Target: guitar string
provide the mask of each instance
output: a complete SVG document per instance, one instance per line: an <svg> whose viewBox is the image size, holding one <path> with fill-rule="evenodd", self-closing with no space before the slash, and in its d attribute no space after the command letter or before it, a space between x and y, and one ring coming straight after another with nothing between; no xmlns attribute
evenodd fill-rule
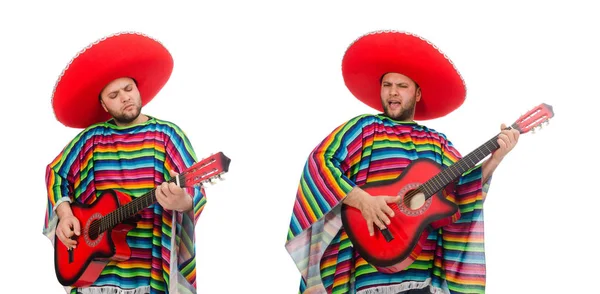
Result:
<svg viewBox="0 0 600 294"><path fill-rule="evenodd" d="M449 180L443 176L443 174L439 173L417 188L406 193L403 198L402 204L404 205L409 202L415 197L421 193L425 194L425 202L429 197L427 196L432 196L444 188L439 186L438 189L432 189L435 191L431 191L430 184L440 180L439 178L441 177L445 180ZM498 134L487 142L466 156L461 158L466 160L470 159L470 156L478 154L483 156L484 158L493 152L497 148L495 145L497 145L496 139L498 138L499 134ZM455 165L449 166L447 171L451 171L454 176L454 170L455 170L461 167L461 162ZM485 154L482 149L485 147L489 153ZM495 146L488 146L486 146L491 143ZM476 162L470 162L474 165L476 165ZM508 127L505 129L509 129L512 127ZM491 149L488 147L493 147Z"/></svg>
<svg viewBox="0 0 600 294"><path fill-rule="evenodd" d="M135 209L127 210L123 209L122 206L118 208L114 211L102 217L96 221L93 221L90 227L90 231L98 235L106 231L122 221L121 219L126 219L125 215L130 215L132 211L136 211L147 207L156 201L155 195L156 187L154 189L143 195L139 197L134 199L126 205L132 205L126 207L135 207ZM185 182L188 176L194 169L182 173L178 175L180 186L185 187ZM165 182L169 183L178 181L174 178ZM151 203L146 203L146 199L152 199ZM150 196L150 198L146 197Z"/></svg>
<svg viewBox="0 0 600 294"><path fill-rule="evenodd" d="M156 188L143 195L139 197L134 199L126 205L131 205L129 207L134 207L133 209L127 210L122 208L123 206L119 207L114 211L102 217L98 221L93 221L90 227L90 231L98 235L106 231L122 221L122 219L126 219L125 214L129 217L133 216L131 211L137 211L149 206L153 203L156 202L156 198L155 194ZM178 175L180 186L185 187L185 182L188 178L189 174L196 170L194 168L193 170L189 170ZM166 182L170 183L173 182L177 182L176 177ZM152 199L152 201L146 204L146 199ZM103 232L98 232L101 230Z"/></svg>
<svg viewBox="0 0 600 294"><path fill-rule="evenodd" d="M126 218L121 215L128 211L122 208L122 206L108 214L92 222L89 229L91 233L92 232L97 236L111 228L120 222L116 217ZM155 192L157 188L154 189L143 195L130 201L127 205L131 204L132 205L139 204L141 202L143 203L142 208L133 210L136 211L147 207L156 201ZM177 182L178 177L180 187L185 187L185 182L187 178L188 174L192 173L199 168L195 168L182 172L177 177L165 182ZM149 203L142 202L146 200L148 195L150 194L152 201ZM101 228L103 232L99 232ZM127 213L128 215L132 213ZM209 178L216 177L214 176ZM134 206L127 206L132 207Z"/></svg>
<svg viewBox="0 0 600 294"><path fill-rule="evenodd" d="M127 207L134 207L135 209L128 210L121 207L125 206L120 206L115 210L108 214L94 221L90 224L89 231L95 233L93 234L97 236L111 228L121 222L117 219L120 218L126 219L124 215L129 215L133 211L139 210L141 205L141 209L149 206L156 201L156 197L155 192L157 187L152 190L139 197L136 198L129 202ZM178 175L180 183L183 184L186 178L187 172ZM177 180L174 178L166 182L174 182ZM147 199L152 199L152 201L146 205ZM99 230L102 229L102 232Z"/></svg>

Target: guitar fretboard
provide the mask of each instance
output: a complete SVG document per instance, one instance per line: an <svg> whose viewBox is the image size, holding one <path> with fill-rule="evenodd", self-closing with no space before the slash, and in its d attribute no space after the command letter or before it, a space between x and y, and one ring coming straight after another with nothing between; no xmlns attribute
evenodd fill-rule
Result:
<svg viewBox="0 0 600 294"><path fill-rule="evenodd" d="M454 164L446 168L419 187L425 194L426 199L431 197L453 181L460 177L460 176L471 168L477 165L478 163L500 147L497 142L499 134L498 134L476 149L471 152ZM517 127L514 125L508 129Z"/></svg>
<svg viewBox="0 0 600 294"><path fill-rule="evenodd" d="M113 228L113 227L127 219L135 215L135 214L148 207L157 201L156 199L155 190L157 189L152 189L151 191L139 197L134 199L130 202L124 205L119 207L115 210L99 219L99 229L98 234L99 234ZM180 178L180 183L184 182L182 178L184 175L178 175ZM170 180L169 179L168 183L175 182L176 178L174 178Z"/></svg>

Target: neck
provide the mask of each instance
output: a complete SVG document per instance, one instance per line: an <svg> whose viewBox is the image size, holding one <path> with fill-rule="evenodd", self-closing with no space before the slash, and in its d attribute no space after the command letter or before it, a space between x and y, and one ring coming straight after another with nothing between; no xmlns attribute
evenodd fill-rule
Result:
<svg viewBox="0 0 600 294"><path fill-rule="evenodd" d="M398 119L394 118L386 113L383 113L383 117L384 116L392 120L397 122L414 123L414 116L412 116L408 118L402 118Z"/></svg>
<svg viewBox="0 0 600 294"><path fill-rule="evenodd" d="M113 119L116 125L122 127L124 127L136 125L144 122L148 120L149 119L148 116L144 115L145 114L140 114L137 118L130 122L126 123L121 122L114 118Z"/></svg>

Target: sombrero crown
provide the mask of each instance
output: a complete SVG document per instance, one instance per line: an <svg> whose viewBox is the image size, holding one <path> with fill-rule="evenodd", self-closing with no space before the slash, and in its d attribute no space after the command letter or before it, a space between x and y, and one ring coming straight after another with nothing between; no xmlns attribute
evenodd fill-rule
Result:
<svg viewBox="0 0 600 294"><path fill-rule="evenodd" d="M98 99L101 91L109 82L122 77L129 77L135 80L142 99L142 105L146 105L159 92L169 79L173 68L173 60L168 50L158 41L140 33L132 32L123 32L103 38L89 45L76 55L62 72L57 81L53 92L51 101L54 113L58 121L69 127L78 128L85 128L95 123L109 119L110 115L104 111Z"/></svg>
<svg viewBox="0 0 600 294"><path fill-rule="evenodd" d="M355 97L372 108L383 111L380 95L380 84L382 76L387 73L393 72L402 74L412 79L421 87L421 99L416 105L414 120L427 120L444 116L456 109L464 102L466 95L466 87L462 78L450 60L436 47L421 37L409 33L394 31L379 31L363 35L352 43L345 52L342 62L342 72L345 84Z"/></svg>

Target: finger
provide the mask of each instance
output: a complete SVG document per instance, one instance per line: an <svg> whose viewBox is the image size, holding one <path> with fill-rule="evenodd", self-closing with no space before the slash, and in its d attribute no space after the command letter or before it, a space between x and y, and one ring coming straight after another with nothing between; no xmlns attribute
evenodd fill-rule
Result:
<svg viewBox="0 0 600 294"><path fill-rule="evenodd" d="M520 135L520 132L518 130L514 129L512 131L513 135L514 134L516 139L518 139Z"/></svg>
<svg viewBox="0 0 600 294"><path fill-rule="evenodd" d="M507 127L506 124L502 123L501 124L501 128L500 126L501 130L503 130Z"/></svg>
<svg viewBox="0 0 600 294"><path fill-rule="evenodd" d="M374 222L375 225L381 230L385 229L386 227L383 222L378 218L380 217L376 217L373 222Z"/></svg>
<svg viewBox="0 0 600 294"><path fill-rule="evenodd" d="M377 214L378 218L382 224L385 223L385 225L389 225L390 223L390 221L387 215L382 211L379 211L381 212ZM386 227L378 226L382 229Z"/></svg>
<svg viewBox="0 0 600 294"><path fill-rule="evenodd" d="M161 184L159 188L160 192L162 195L164 199L166 199L168 198L168 194L167 194L169 190L166 182L165 182Z"/></svg>
<svg viewBox="0 0 600 294"><path fill-rule="evenodd" d="M498 135L498 139L501 139L505 141L506 142L510 140L509 135L508 136L507 132L503 132Z"/></svg>
<svg viewBox="0 0 600 294"><path fill-rule="evenodd" d="M178 175L178 173L177 173L173 170L169 170L169 173L171 177L174 177Z"/></svg>
<svg viewBox="0 0 600 294"><path fill-rule="evenodd" d="M168 190L168 187L169 183L167 182L162 182L164 183L160 183L162 184L160 185L164 192L167 188Z"/></svg>
<svg viewBox="0 0 600 294"><path fill-rule="evenodd" d="M393 209L387 205L384 206L380 208L383 212L385 214L390 217L393 217L395 215Z"/></svg>
<svg viewBox="0 0 600 294"><path fill-rule="evenodd" d="M69 238L68 240L67 238L67 243L69 247L75 248L77 243L78 242L74 240Z"/></svg>
<svg viewBox="0 0 600 294"><path fill-rule="evenodd" d="M63 226L61 231L65 239L65 240L70 238L72 234L71 224L65 224L65 226Z"/></svg>
<svg viewBox="0 0 600 294"><path fill-rule="evenodd" d="M373 222L372 222L368 220L366 220L368 228L369 234L371 236L375 235L374 234L374 231Z"/></svg>
<svg viewBox="0 0 600 294"><path fill-rule="evenodd" d="M506 140L507 146L509 149L509 150L513 148L512 147L516 144L516 138L511 134L508 136L509 138L507 142Z"/></svg>
<svg viewBox="0 0 600 294"><path fill-rule="evenodd" d="M501 139L498 139L498 143L500 147L500 149L506 149L507 147L507 145L505 141Z"/></svg>
<svg viewBox="0 0 600 294"><path fill-rule="evenodd" d="M75 241L70 239L70 237L68 237L62 229L61 230L57 230L57 234L60 241L69 249L75 245L76 243Z"/></svg>
<svg viewBox="0 0 600 294"><path fill-rule="evenodd" d="M502 132L502 134L506 135L506 136L509 141L507 142L512 142L516 140L516 136L514 130L514 129L512 130L507 130Z"/></svg>
<svg viewBox="0 0 600 294"><path fill-rule="evenodd" d="M514 129L512 131L511 129L510 135L512 136L510 136L512 140L512 142L516 143L518 140L520 132Z"/></svg>
<svg viewBox="0 0 600 294"><path fill-rule="evenodd" d="M160 189L156 192L157 196L157 200L161 206L165 209L170 209L171 198L168 197L162 190L163 189Z"/></svg>
<svg viewBox="0 0 600 294"><path fill-rule="evenodd" d="M174 183L169 183L167 187L169 192L172 194L178 194L181 192L178 190L182 189L179 187Z"/></svg>
<svg viewBox="0 0 600 294"><path fill-rule="evenodd" d="M401 199L401 197L399 196L387 196L384 198L386 203L396 203L400 201Z"/></svg>
<svg viewBox="0 0 600 294"><path fill-rule="evenodd" d="M509 139L508 138L505 134L500 134L498 137L498 144L500 145L501 149L502 147L505 148L508 146Z"/></svg>
<svg viewBox="0 0 600 294"><path fill-rule="evenodd" d="M79 236L80 234L80 224L78 220L74 218L72 222L73 230L75 235Z"/></svg>
<svg viewBox="0 0 600 294"><path fill-rule="evenodd" d="M63 232L62 233L62 229L58 228L57 227L56 233L59 240L64 244L65 244L66 239Z"/></svg>
<svg viewBox="0 0 600 294"><path fill-rule="evenodd" d="M163 206L164 200L165 202L165 197L160 186L155 190L155 196L160 205Z"/></svg>
<svg viewBox="0 0 600 294"><path fill-rule="evenodd" d="M168 190L168 188L166 189L163 187L161 185L160 191L159 189L159 194L163 202L166 203L168 200L169 202L169 198L168 194L165 193L165 190L169 191Z"/></svg>

